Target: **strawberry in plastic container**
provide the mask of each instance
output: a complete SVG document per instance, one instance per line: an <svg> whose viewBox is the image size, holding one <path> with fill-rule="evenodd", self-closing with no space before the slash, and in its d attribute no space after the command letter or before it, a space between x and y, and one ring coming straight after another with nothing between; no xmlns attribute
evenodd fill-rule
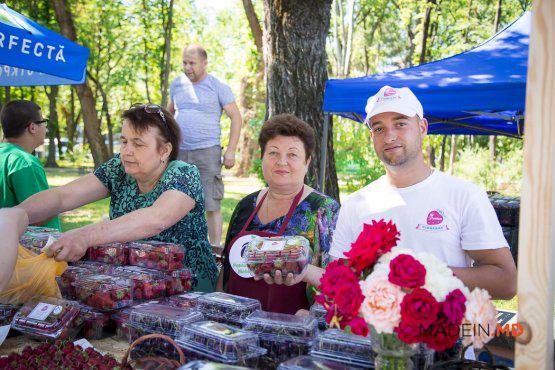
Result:
<svg viewBox="0 0 555 370"><path fill-rule="evenodd" d="M112 274L133 280L133 300L149 300L157 298L164 297L166 294L168 280L168 276L164 273L156 270L148 269L137 266L122 266L114 268Z"/></svg>
<svg viewBox="0 0 555 370"><path fill-rule="evenodd" d="M192 273L190 269L186 268L185 269L177 270L168 273L167 288L167 293L169 296L184 293L189 291L197 284L196 276Z"/></svg>
<svg viewBox="0 0 555 370"><path fill-rule="evenodd" d="M73 300L76 299L76 293L75 288L73 284L76 280L78 278L82 276L91 275L92 273L91 271L85 268L77 266L68 266L68 268L63 272L61 276L56 277L57 282L61 293L64 298Z"/></svg>
<svg viewBox="0 0 555 370"><path fill-rule="evenodd" d="M133 284L132 280L124 278L105 275L90 275L77 279L74 285L76 289L77 298L83 303L95 309L102 311L108 311L117 309L128 306L133 302L132 294Z"/></svg>
<svg viewBox="0 0 555 370"><path fill-rule="evenodd" d="M103 312L96 311L89 307L82 304L79 308L84 321L82 331L84 338L96 340L101 339L107 336L106 328L110 320L110 314Z"/></svg>
<svg viewBox="0 0 555 370"><path fill-rule="evenodd" d="M110 244L105 244L88 248L87 253L87 259L90 261L102 262L107 264L118 265L124 265L128 264L128 248L126 243L108 243Z"/></svg>
<svg viewBox="0 0 555 370"><path fill-rule="evenodd" d="M153 241L146 241L144 242L134 242L129 244L129 264L132 265L153 269L165 271L171 271L178 270L183 268L183 261L185 254L183 246L179 244Z"/></svg>

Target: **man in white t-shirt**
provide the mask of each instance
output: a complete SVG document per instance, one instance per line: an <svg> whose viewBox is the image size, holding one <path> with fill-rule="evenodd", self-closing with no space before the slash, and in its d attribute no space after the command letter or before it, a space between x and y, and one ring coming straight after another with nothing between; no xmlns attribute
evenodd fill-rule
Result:
<svg viewBox="0 0 555 370"><path fill-rule="evenodd" d="M453 271L469 288L480 287L488 290L495 299L511 299L516 293L516 267L494 210L484 190L470 182L453 177L429 167L423 159L422 142L429 125L424 117L422 105L410 89L384 86L377 94L369 99L366 108L367 115L366 120L376 153L385 166L386 174L377 180L352 194L344 201L340 210L330 253L333 258L341 258L349 250L361 231L364 223L382 219L393 220L401 234L398 246L431 253L447 263Z"/></svg>

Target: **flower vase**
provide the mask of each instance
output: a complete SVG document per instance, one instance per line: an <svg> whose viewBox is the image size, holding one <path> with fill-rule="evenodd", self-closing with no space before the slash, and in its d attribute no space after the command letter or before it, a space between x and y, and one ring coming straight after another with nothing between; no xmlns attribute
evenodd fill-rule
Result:
<svg viewBox="0 0 555 370"><path fill-rule="evenodd" d="M372 349L376 354L374 361L375 369L378 370L410 370L414 369L414 364L410 358L418 351L418 344L407 344L401 341L396 334L377 333L371 325L370 330L371 335Z"/></svg>

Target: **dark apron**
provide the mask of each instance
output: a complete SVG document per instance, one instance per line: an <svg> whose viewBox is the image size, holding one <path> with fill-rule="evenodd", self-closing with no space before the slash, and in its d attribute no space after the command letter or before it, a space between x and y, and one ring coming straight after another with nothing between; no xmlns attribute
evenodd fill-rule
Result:
<svg viewBox="0 0 555 370"><path fill-rule="evenodd" d="M248 231L246 230L261 207L266 197L267 191L263 196L259 203L248 219L240 232L233 238L227 251L227 258L230 263L230 269L229 278L227 284L227 292L233 294L256 299L260 301L263 310L267 311L294 314L300 309L309 309L309 303L306 294L306 283L302 282L291 286L272 284L271 286L262 280L256 281L251 277L243 277L236 273L232 265L229 256L235 248L244 248L245 243L241 242L237 243L237 240L245 236L252 235L264 237L271 237L282 236L291 219L293 213L299 203L303 193L304 187L296 196L288 212L278 233L274 233L262 231Z"/></svg>

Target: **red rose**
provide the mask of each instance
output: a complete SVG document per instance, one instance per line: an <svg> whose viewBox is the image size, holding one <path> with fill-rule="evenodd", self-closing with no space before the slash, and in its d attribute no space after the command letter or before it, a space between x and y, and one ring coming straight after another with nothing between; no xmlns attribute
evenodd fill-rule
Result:
<svg viewBox="0 0 555 370"><path fill-rule="evenodd" d="M460 331L459 326L449 323L446 317L440 312L438 316L438 320L425 331L423 333L422 340L428 347L437 351L444 351L453 347L458 340Z"/></svg>
<svg viewBox="0 0 555 370"><path fill-rule="evenodd" d="M418 324L414 322L406 321L401 320L400 324L395 328L394 327L394 332L398 335L399 339L405 343L410 344L417 343L422 341L422 336L423 328Z"/></svg>
<svg viewBox="0 0 555 370"><path fill-rule="evenodd" d="M410 255L405 254L401 254L390 261L390 270L388 278L390 282L404 288L416 288L425 284L426 268L420 262Z"/></svg>
<svg viewBox="0 0 555 370"><path fill-rule="evenodd" d="M401 303L401 322L415 326L420 326L424 328L427 328L436 321L439 310L441 306L428 290L417 288L410 293L406 295Z"/></svg>
<svg viewBox="0 0 555 370"><path fill-rule="evenodd" d="M383 219L378 221L373 220L371 225L364 224L363 229L355 242L351 244L351 249L344 254L348 259L350 265L359 273L366 269L373 267L379 257L384 254L389 252L397 243L400 234L397 230L396 226L390 221L386 223Z"/></svg>
<svg viewBox="0 0 555 370"><path fill-rule="evenodd" d="M320 281L320 292L325 295L327 299L334 299L335 297L337 287L344 284L358 284L359 278L350 267L346 266L344 260L340 259L332 262L327 267Z"/></svg>
<svg viewBox="0 0 555 370"><path fill-rule="evenodd" d="M457 326L461 324L466 310L466 298L462 292L458 288L448 294L445 300L441 306L443 314L445 315L448 322Z"/></svg>
<svg viewBox="0 0 555 370"><path fill-rule="evenodd" d="M335 297L334 302L336 305L340 316L357 316L361 305L364 300L364 296L363 295L358 281L354 284L346 281L341 283L336 288L335 293Z"/></svg>
<svg viewBox="0 0 555 370"><path fill-rule="evenodd" d="M364 320L363 318L357 316L347 321L343 321L341 324L341 329L344 329L348 327L350 328L351 333L362 336L367 336L368 334L369 328L368 330L368 325Z"/></svg>

